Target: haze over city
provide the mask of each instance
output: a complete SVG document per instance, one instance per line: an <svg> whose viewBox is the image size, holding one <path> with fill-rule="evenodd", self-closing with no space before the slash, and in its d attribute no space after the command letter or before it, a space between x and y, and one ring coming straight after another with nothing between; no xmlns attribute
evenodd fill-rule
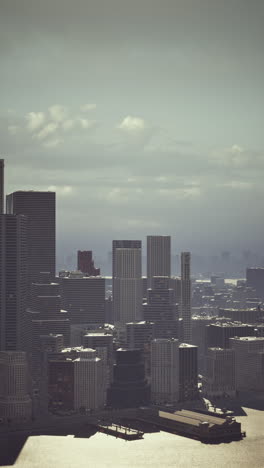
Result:
<svg viewBox="0 0 264 468"><path fill-rule="evenodd" d="M239 0L229 1L141 1L125 2L120 0L91 2L60 0L40 2L2 0L1 5L1 98L0 121L1 153L8 161L7 194L17 189L57 190L57 232L59 261L63 264L63 256L87 245L87 238L98 256L112 250L108 238L129 238L131 231L134 238L143 238L149 233L170 234L174 237L175 251L186 250L210 254L216 250L242 251L248 248L259 253L263 248L263 217L258 214L262 211L263 185L262 181L263 159L262 119L263 99L263 2Z"/></svg>
<svg viewBox="0 0 264 468"><path fill-rule="evenodd" d="M263 132L264 32L264 2L253 0L0 0L0 55L1 61L0 98L0 466L52 468L78 467L159 468L170 466L201 468L222 467L263 468L264 353L264 252L263 187L264 153Z"/></svg>

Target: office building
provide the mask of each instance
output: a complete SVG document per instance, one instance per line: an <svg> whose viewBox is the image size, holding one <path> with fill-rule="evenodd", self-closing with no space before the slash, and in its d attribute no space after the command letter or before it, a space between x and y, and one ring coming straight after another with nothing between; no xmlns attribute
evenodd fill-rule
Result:
<svg viewBox="0 0 264 468"><path fill-rule="evenodd" d="M191 333L192 329L191 318L191 289L190 266L190 252L182 252L181 255L181 315L183 322L183 341L186 343L191 343Z"/></svg>
<svg viewBox="0 0 264 468"><path fill-rule="evenodd" d="M142 322L131 322L126 324L126 341L128 349L139 349L143 350L149 347L151 342L155 337L155 324L152 322L140 321Z"/></svg>
<svg viewBox="0 0 264 468"><path fill-rule="evenodd" d="M32 402L29 393L28 384L29 380L27 359L25 352L17 351L2 351L0 354L0 417L6 422L23 422L30 421L32 416Z"/></svg>
<svg viewBox="0 0 264 468"><path fill-rule="evenodd" d="M99 268L95 268L94 263L92 256L92 251L82 251L78 250L77 259L77 270L80 271L87 276L100 276L100 270Z"/></svg>
<svg viewBox="0 0 264 468"><path fill-rule="evenodd" d="M234 349L209 348L207 352L206 363L206 367L203 380L203 392L206 396L213 397L234 397L236 392L235 373L235 356Z"/></svg>
<svg viewBox="0 0 264 468"><path fill-rule="evenodd" d="M164 276L171 277L171 236L147 236L147 270L148 288L152 288L152 278L155 276Z"/></svg>
<svg viewBox="0 0 264 468"><path fill-rule="evenodd" d="M141 241L133 241L113 240L113 303L114 323L123 326L128 322L141 320L142 316L142 271L141 258Z"/></svg>
<svg viewBox="0 0 264 468"><path fill-rule="evenodd" d="M151 343L151 401L158 404L176 403L179 399L179 343L177 339L154 339Z"/></svg>
<svg viewBox="0 0 264 468"><path fill-rule="evenodd" d="M22 351L26 350L27 340L27 327L25 317L28 293L28 258L27 254L28 250L28 230L27 217L20 215L0 215L0 350L7 351Z"/></svg>
<svg viewBox="0 0 264 468"><path fill-rule="evenodd" d="M104 371L105 369L103 361L98 357L95 350L80 347L78 348L66 348L60 353L55 353L49 357L48 366L48 390L50 398L49 403L49 407L50 411L65 410L74 410L81 412L103 408L105 404L105 381L106 377Z"/></svg>
<svg viewBox="0 0 264 468"><path fill-rule="evenodd" d="M55 259L56 255L55 244L56 237L55 228L55 192L22 191L18 191L11 194L6 197L6 212L9 214L22 214L28 216L29 250L29 283L38 282L40 277L41 272L45 272L49 273L49 280L53 281L55 277Z"/></svg>
<svg viewBox="0 0 264 468"><path fill-rule="evenodd" d="M232 321L238 321L244 323L255 323L262 319L263 316L264 318L264 311L262 311L260 307L255 307L257 308L245 308L241 309L227 308L222 309L220 308L218 313L219 317L227 317Z"/></svg>
<svg viewBox="0 0 264 468"><path fill-rule="evenodd" d="M0 159L0 215L4 213L4 159Z"/></svg>
<svg viewBox="0 0 264 468"><path fill-rule="evenodd" d="M78 357L74 361L74 409L78 410L83 409L95 410L101 408L103 408L106 403L105 398L105 378L103 361L96 356L96 350L83 348L80 352Z"/></svg>
<svg viewBox="0 0 264 468"><path fill-rule="evenodd" d="M169 288L170 282L170 277L152 277L152 283L153 289L147 289L147 302L143 303L143 315L144 321L155 323L155 338L178 338L179 330L178 309L178 305L174 301L175 295L173 289Z"/></svg>
<svg viewBox="0 0 264 468"><path fill-rule="evenodd" d="M206 326L206 348L229 348L230 346L229 338L235 337L248 336L255 336L255 326L248 324L243 324L240 322L234 322L218 321Z"/></svg>
<svg viewBox="0 0 264 468"><path fill-rule="evenodd" d="M142 351L137 349L129 350L120 348L116 352L116 363L114 366L114 377L113 382L108 392L108 398L107 396L108 405L115 408L126 408L139 407L148 404L150 400L150 387L145 377L145 371Z"/></svg>
<svg viewBox="0 0 264 468"><path fill-rule="evenodd" d="M216 321L217 317L215 316L204 316L198 315L200 316L192 316L192 344L198 347L198 373L203 374L205 369L207 349L206 342L206 327L212 323Z"/></svg>
<svg viewBox="0 0 264 468"><path fill-rule="evenodd" d="M246 271L246 283L247 287L252 288L254 288L256 292L256 296L262 299L263 301L264 297L264 268L247 268Z"/></svg>
<svg viewBox="0 0 264 468"><path fill-rule="evenodd" d="M179 400L182 401L195 400L198 396L198 376L197 353L197 346L194 346L187 343L181 343L179 346Z"/></svg>
<svg viewBox="0 0 264 468"><path fill-rule="evenodd" d="M236 389L239 391L264 391L264 337L242 336L238 337L230 338L230 347L234 350L235 356L235 371Z"/></svg>
<svg viewBox="0 0 264 468"><path fill-rule="evenodd" d="M66 309L69 313L71 324L105 324L105 278L99 276L95 277L85 277L73 273L68 276L60 278L62 301L63 309Z"/></svg>

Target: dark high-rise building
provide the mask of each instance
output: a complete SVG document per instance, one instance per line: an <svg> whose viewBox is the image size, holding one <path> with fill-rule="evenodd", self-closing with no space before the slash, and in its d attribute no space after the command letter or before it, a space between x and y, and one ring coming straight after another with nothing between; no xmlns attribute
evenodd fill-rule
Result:
<svg viewBox="0 0 264 468"><path fill-rule="evenodd" d="M155 338L178 338L178 327L179 323L178 318L178 305L174 302L175 296L174 290L170 288L170 277L153 277L152 280L153 289L147 289L147 302L143 304L143 316L145 321L155 323Z"/></svg>
<svg viewBox="0 0 264 468"><path fill-rule="evenodd" d="M55 192L17 191L7 196L7 202L6 206L8 214L22 214L27 215L29 225L28 229L29 235L29 283L38 282L40 277L41 272L49 272L51 281L55 278L55 243L56 239L55 230Z"/></svg>
<svg viewBox="0 0 264 468"><path fill-rule="evenodd" d="M179 401L193 400L198 397L198 376L197 353L197 347L189 344L183 343L179 345Z"/></svg>
<svg viewBox="0 0 264 468"><path fill-rule="evenodd" d="M190 266L190 252L182 252L181 255L181 315L183 322L183 339L184 343L191 343L191 334L192 330L191 317L191 289Z"/></svg>
<svg viewBox="0 0 264 468"><path fill-rule="evenodd" d="M148 404L150 400L150 387L145 378L145 373L144 362L141 350L136 349L130 350L120 348L116 352L116 364L114 367L114 379L113 383L108 391L108 405L119 408L123 407L124 408L138 407L145 404Z"/></svg>
<svg viewBox="0 0 264 468"><path fill-rule="evenodd" d="M28 250L28 230L27 217L20 215L3 215L0 215L0 350L9 351L25 351L26 343L26 323L25 318L28 290L28 259L27 254Z"/></svg>
<svg viewBox="0 0 264 468"><path fill-rule="evenodd" d="M247 287L255 288L257 297L261 298L262 300L264 297L264 268L247 268L246 271L246 277Z"/></svg>
<svg viewBox="0 0 264 468"><path fill-rule="evenodd" d="M3 214L4 212L4 159L0 159L0 214Z"/></svg>
<svg viewBox="0 0 264 468"><path fill-rule="evenodd" d="M165 276L170 277L171 273L171 236L147 236L147 268L148 288L152 288L152 278L155 276Z"/></svg>
<svg viewBox="0 0 264 468"><path fill-rule="evenodd" d="M82 251L78 250L78 255L77 259L78 263L77 265L77 269L83 273L88 276L100 276L100 270L99 268L95 268L94 263L92 256L92 251Z"/></svg>
<svg viewBox="0 0 264 468"><path fill-rule="evenodd" d="M230 343L229 338L237 337L254 336L256 333L254 325L247 324L243 324L240 322L217 322L206 326L206 344L207 348L230 348Z"/></svg>
<svg viewBox="0 0 264 468"><path fill-rule="evenodd" d="M90 323L105 324L105 278L101 277L79 277L73 274L67 277L60 278L63 309L67 310L70 316L71 324L86 324Z"/></svg>

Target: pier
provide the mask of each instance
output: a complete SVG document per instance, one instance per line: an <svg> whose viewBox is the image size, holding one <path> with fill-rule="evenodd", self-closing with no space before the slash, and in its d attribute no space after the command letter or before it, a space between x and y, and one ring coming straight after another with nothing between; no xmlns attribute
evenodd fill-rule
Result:
<svg viewBox="0 0 264 468"><path fill-rule="evenodd" d="M127 427L115 424L107 425L109 424L97 424L96 427L98 431L104 433L120 438L127 440L133 440L142 439L144 434L144 432Z"/></svg>

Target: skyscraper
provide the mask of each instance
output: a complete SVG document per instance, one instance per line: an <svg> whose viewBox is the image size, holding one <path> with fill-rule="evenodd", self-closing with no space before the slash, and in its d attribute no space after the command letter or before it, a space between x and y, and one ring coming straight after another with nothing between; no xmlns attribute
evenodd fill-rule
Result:
<svg viewBox="0 0 264 468"><path fill-rule="evenodd" d="M124 325L128 322L141 320L142 316L142 284L141 245L141 241L113 240L113 300L114 322L117 324Z"/></svg>
<svg viewBox="0 0 264 468"><path fill-rule="evenodd" d="M17 191L7 196L7 213L12 214L23 214L28 216L29 248L29 283L38 282L42 272L49 272L51 281L55 276L55 241L56 237L55 232L55 192Z"/></svg>
<svg viewBox="0 0 264 468"><path fill-rule="evenodd" d="M147 236L147 269L148 287L151 288L152 286L152 277L157 276L171 276L171 236Z"/></svg>
<svg viewBox="0 0 264 468"><path fill-rule="evenodd" d="M4 159L0 159L0 214L3 214L4 212Z"/></svg>
<svg viewBox="0 0 264 468"><path fill-rule="evenodd" d="M191 343L192 328L191 317L191 289L190 266L190 252L182 252L181 255L181 316L183 320L183 339L184 343Z"/></svg>
<svg viewBox="0 0 264 468"><path fill-rule="evenodd" d="M175 297L174 290L169 287L170 283L170 277L152 277L152 288L147 289L147 302L144 302L142 307L144 320L149 322L150 321L155 323L155 338L178 338L179 334L178 305L174 302Z"/></svg>
<svg viewBox="0 0 264 468"><path fill-rule="evenodd" d="M177 339L154 339L151 343L151 398L153 402L161 404L168 403L174 403L178 401L179 397L179 343Z"/></svg>
<svg viewBox="0 0 264 468"><path fill-rule="evenodd" d="M25 315L26 310L28 291L28 270L27 272L28 262L27 251L28 247L27 242L28 238L27 219L24 215L8 215L2 214L0 217L0 350L7 351L25 351L26 341L25 335L26 331Z"/></svg>

